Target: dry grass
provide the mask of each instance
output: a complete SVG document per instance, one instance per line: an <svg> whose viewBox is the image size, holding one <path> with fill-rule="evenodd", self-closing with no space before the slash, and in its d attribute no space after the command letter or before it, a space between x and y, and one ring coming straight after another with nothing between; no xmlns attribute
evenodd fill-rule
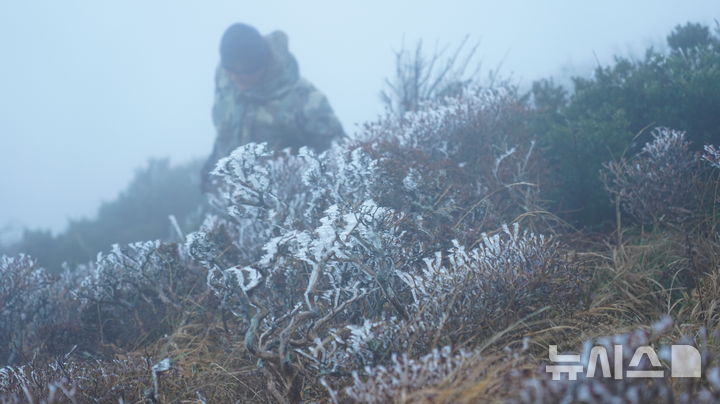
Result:
<svg viewBox="0 0 720 404"><path fill-rule="evenodd" d="M720 243L712 236L698 236L689 239L685 234L665 231L656 233L625 234L622 244L595 246L595 250L581 253L593 267L594 277L592 281L594 288L590 309L545 321L555 326L524 334L531 341L526 349L507 354L501 349L504 343L512 347L519 343L504 335L497 337L498 342L484 350L485 359L472 363L473 367L455 375L450 380L417 392L403 402L443 403L506 402L518 393L520 379L531 377L541 364L547 362L547 347L549 343L557 344L561 350L579 351L583 341L594 340L603 336L621 334L640 327L645 327L664 315L670 315L675 321L673 328L663 337L667 341L676 341L689 336L696 343L704 345L706 356L715 357L720 353L720 347L714 339L704 340L704 330L716 330L720 320ZM673 381L671 385L676 395L700 387L686 383Z"/></svg>
<svg viewBox="0 0 720 404"><path fill-rule="evenodd" d="M675 319L675 326L666 338L677 340L683 335L695 336L701 328L716 329L720 321L720 244L711 237L689 238L682 234L666 232L623 234L622 244L593 244L589 250L585 241L578 243L586 249L572 253L592 275L588 308L549 314L541 309L515 322L505 329L488 337L470 340L455 347L478 353L473 359L437 383L416 391L407 391L395 398L397 403L453 403L504 402L517 394L522 379L530 377L546 359L548 344L558 344L561 350L578 351L584 341L607 335L618 334L648 324L668 313ZM131 403L145 400L153 385L151 366L164 358L172 358L171 371L158 374L157 402L235 402L260 403L272 402L266 390L265 375L255 359L245 351L238 325L228 325L210 311L199 310L192 316L176 322L173 332L133 352L114 352L115 362L73 358L65 367L94 382L75 387L77 402L89 402L86 397L106 391ZM48 397L48 386L69 379L63 372L38 363L33 368L36 373L34 385L26 386L27 393L19 383L6 397L16 394L20 403L29 397ZM318 383L302 387L304 400L324 399ZM64 397L56 402L68 402ZM718 352L712 345L709 351Z"/></svg>

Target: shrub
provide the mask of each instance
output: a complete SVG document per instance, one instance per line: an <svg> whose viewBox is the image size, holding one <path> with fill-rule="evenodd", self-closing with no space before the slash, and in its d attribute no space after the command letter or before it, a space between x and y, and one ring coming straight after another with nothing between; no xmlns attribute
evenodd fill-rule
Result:
<svg viewBox="0 0 720 404"><path fill-rule="evenodd" d="M518 394L508 402L513 403L562 402L605 403L620 402L638 404L663 403L714 403L719 401L720 375L717 355L711 354L705 332L701 331L698 339L703 343L702 352L701 379L671 379L666 365L662 365L663 377L624 378L620 381L610 377L596 376L590 379L583 373L579 374L576 381L565 378L553 381L544 366L529 375L516 374L524 386ZM622 362L628 365L638 347L659 343L661 337L667 334L673 323L667 318L656 323L649 329L643 328L627 333L586 341L581 356L581 363L588 363L592 346L604 346L608 354L609 369L614 369L615 358L612 354L615 345L622 346ZM633 370L659 370L647 360L641 360ZM659 357L666 361L670 361L670 350L666 348L659 348ZM684 337L676 343L694 345L692 339ZM600 369L596 369L596 374L601 373Z"/></svg>
<svg viewBox="0 0 720 404"><path fill-rule="evenodd" d="M538 113L533 125L537 133L541 148L552 165L551 175L547 180L546 197L553 201L554 211L578 224L592 226L612 221L613 207L602 198L602 185L596 174L604 162L616 159L627 151L634 154L652 138L644 129L653 126L671 127L686 131L696 151L706 144L720 144L720 115L716 113L715 106L720 104L720 70L716 69L720 61L720 31L711 32L708 27L697 24L687 24L675 28L667 37L669 48L666 52L651 48L646 51L644 56L634 59L618 57L609 66L599 66L590 78L573 77L570 94L547 80L534 83L532 93Z"/></svg>
<svg viewBox="0 0 720 404"><path fill-rule="evenodd" d="M454 355L449 346L441 349L435 349L430 353L417 359L409 359L407 354L399 355L394 354L389 366L368 367L364 371L364 380L354 371L353 376L354 383L345 389L344 394L347 398L347 402L360 403L383 403L402 402L415 391L425 388L429 388L450 377L474 359L472 354L461 351ZM338 402L336 392L330 391L334 402Z"/></svg>
<svg viewBox="0 0 720 404"><path fill-rule="evenodd" d="M717 168L720 168L720 150L717 150L714 146L710 145L706 145L704 149L706 153L704 154L703 158Z"/></svg>
<svg viewBox="0 0 720 404"><path fill-rule="evenodd" d="M587 275L564 255L558 243L547 239L543 236L520 230L516 223L512 228L504 225L502 231L493 235L484 235L478 242L478 247L468 250L458 244L445 255L438 253L432 258L424 258L425 267L415 273L399 274L409 287L413 297L412 309L416 318L412 319L416 328L436 343L466 346L473 341L479 341L501 331L531 314L548 309L556 313L568 312L586 307L583 282L587 279ZM409 341L403 341L402 348L409 349Z"/></svg>
<svg viewBox="0 0 720 404"><path fill-rule="evenodd" d="M427 102L440 100L444 97L460 95L463 90L477 81L481 64L474 59L479 44L466 48L468 37L466 37L450 54L446 54L448 47L441 50L436 47L431 55L425 55L422 41L417 42L413 51L403 45L400 50L395 52L395 69L393 77L385 80L385 88L381 92L380 96L387 110L398 116L420 109ZM469 67L473 67L473 71L468 71Z"/></svg>
<svg viewBox="0 0 720 404"><path fill-rule="evenodd" d="M0 301L2 305L0 309L0 337L3 341L0 345L0 364L13 364L19 362L25 362L34 357L43 358L53 355L63 354L72 349L74 344L86 348L89 337L73 313L78 309L70 294L70 289L76 280L70 273L54 276L38 266L36 261L29 256L23 254L14 257L0 256Z"/></svg>
<svg viewBox="0 0 720 404"><path fill-rule="evenodd" d="M141 340L152 341L169 331L171 327L187 309L188 302L198 300L205 292L203 281L206 272L189 260L181 245L156 241L131 243L125 246L115 245L109 254L99 254L96 262L79 269L87 274L72 292L79 300L82 321L96 331L102 344L115 344L132 350Z"/></svg>
<svg viewBox="0 0 720 404"><path fill-rule="evenodd" d="M696 154L690 151L689 144L685 139L685 133L664 128L654 130L653 140L647 143L638 155L630 159L622 159L605 164L601 177L608 191L620 203L624 210L640 221L646 223L661 223L680 224L704 214L709 194L708 189L713 183L708 181L706 168Z"/></svg>
<svg viewBox="0 0 720 404"><path fill-rule="evenodd" d="M150 386L151 363L141 358L133 358L124 360L76 362L64 358L46 363L31 363L18 367L7 367L0 369L0 403L34 403L51 404L89 402L132 402L144 398L143 389Z"/></svg>
<svg viewBox="0 0 720 404"><path fill-rule="evenodd" d="M285 154L273 157L264 145L247 144L219 162L214 172L221 185L213 203L228 213L226 224L210 226L188 237L187 248L195 259L208 269L208 286L243 325L245 349L260 359L270 392L276 401L299 402L304 393L299 389L321 375L347 377L356 367L388 362L393 344L403 340L402 333L426 320L418 317L420 288L407 280L419 275L424 259L452 246L452 240L469 245L485 240L482 233L535 208L535 187L531 180L541 164L533 152L533 143L522 124L509 118L524 110L512 91L473 91L398 118L391 115L367 127L361 134L318 155L304 149L296 156ZM542 292L545 273L539 268L564 272L564 264L540 253L544 239L518 233L506 230L511 242L483 246L485 264L468 264L463 273L479 272L473 279L487 291L524 285L529 272L538 267L538 278L527 282ZM490 276L491 255L510 248L508 260L486 284L480 278ZM476 321L498 306L478 308ZM417 347L419 355L431 351L433 344ZM527 262L516 255L528 253ZM449 289L461 287L455 282Z"/></svg>

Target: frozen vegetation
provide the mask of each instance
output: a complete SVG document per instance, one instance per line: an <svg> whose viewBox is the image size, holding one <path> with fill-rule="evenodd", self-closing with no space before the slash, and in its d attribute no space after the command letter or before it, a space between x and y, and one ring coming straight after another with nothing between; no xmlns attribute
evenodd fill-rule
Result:
<svg viewBox="0 0 720 404"><path fill-rule="evenodd" d="M540 98L532 105L512 86L475 87L466 83L455 91L404 104L326 151L272 152L263 144L247 143L219 162L213 172L219 188L209 197L213 210L182 242L155 240L116 245L87 264L66 267L61 274L41 268L33 258L23 254L0 257L0 402L203 402L458 403L491 402L528 403L720 403L720 313L720 245L717 210L720 167L717 145L692 143L691 133L657 126L642 142L602 162L592 179L614 206L612 229L603 233L579 230L546 207L543 186L557 186L552 173L567 162L547 158L548 143L537 137L537 128L550 124L536 116ZM624 346L614 361L630 362L636 347L653 346L660 352L662 378L621 380L585 377L552 381L546 369L550 344L588 358L592 346ZM696 345L702 357L701 378L676 380L669 375L667 346L674 343ZM640 362L639 369L651 369L651 363Z"/></svg>

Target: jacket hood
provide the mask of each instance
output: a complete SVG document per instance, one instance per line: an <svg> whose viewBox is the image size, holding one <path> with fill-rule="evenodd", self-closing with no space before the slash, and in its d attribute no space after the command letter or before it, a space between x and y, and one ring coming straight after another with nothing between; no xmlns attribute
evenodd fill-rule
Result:
<svg viewBox="0 0 720 404"><path fill-rule="evenodd" d="M287 35L281 31L274 31L264 37L270 48L271 54L271 61L267 71L263 80L257 87L244 91L243 96L250 98L265 100L279 98L293 88L300 78L298 63L293 55L289 52Z"/></svg>

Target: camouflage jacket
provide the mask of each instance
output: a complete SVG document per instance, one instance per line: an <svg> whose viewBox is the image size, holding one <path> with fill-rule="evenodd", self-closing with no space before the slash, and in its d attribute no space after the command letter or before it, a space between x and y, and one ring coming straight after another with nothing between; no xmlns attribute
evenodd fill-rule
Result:
<svg viewBox="0 0 720 404"><path fill-rule="evenodd" d="M280 31L276 31L264 37L271 49L272 61L263 80L258 86L245 91L240 91L222 67L217 68L215 78L215 93L212 116L217 135L212 153L205 165L204 175L211 171L219 159L228 155L238 146L251 142L267 142L271 149L278 150L289 148L296 150L303 146L308 146L318 151L326 150L335 138L343 136L344 132L326 97L308 81L300 76L297 61L288 49L287 35Z"/></svg>

